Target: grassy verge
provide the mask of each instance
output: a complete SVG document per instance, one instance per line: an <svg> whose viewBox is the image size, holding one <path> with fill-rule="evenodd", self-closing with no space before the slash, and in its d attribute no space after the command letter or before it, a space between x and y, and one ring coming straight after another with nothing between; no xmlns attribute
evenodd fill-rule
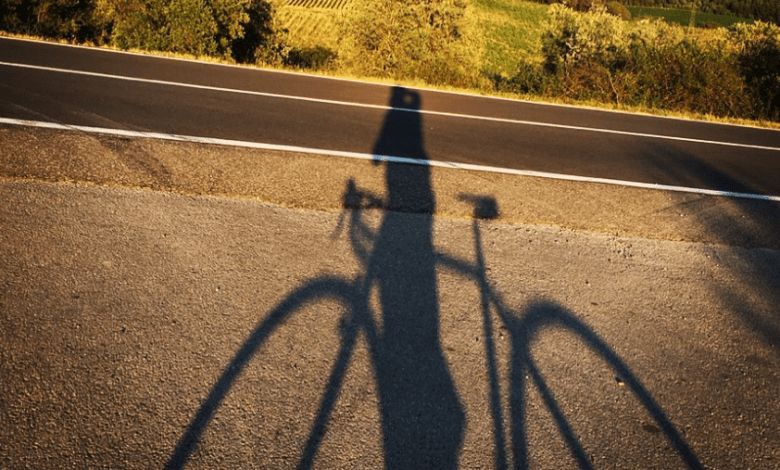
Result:
<svg viewBox="0 0 780 470"><path fill-rule="evenodd" d="M541 37L549 18L547 5L515 0L472 0L472 8L470 14L477 27L477 34L483 46L482 65L483 71L490 74L513 74L519 61L530 61L537 62L541 60Z"/></svg>
<svg viewBox="0 0 780 470"><path fill-rule="evenodd" d="M630 11L634 18L642 18L646 17L655 18L660 18L669 23L677 24L683 26L690 26L691 10L682 10L655 8L629 6L625 7ZM696 12L695 17L696 27L728 27L738 23L742 23L753 24L754 20L728 15L719 15L710 13Z"/></svg>

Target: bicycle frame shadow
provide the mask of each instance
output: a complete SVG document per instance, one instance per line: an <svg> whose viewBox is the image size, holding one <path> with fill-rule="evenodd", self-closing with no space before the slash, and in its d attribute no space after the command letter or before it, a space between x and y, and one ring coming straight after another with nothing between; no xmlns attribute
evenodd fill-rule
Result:
<svg viewBox="0 0 780 470"><path fill-rule="evenodd" d="M465 261L436 250L433 243L433 216L436 204L423 143L419 93L395 87L381 133L373 147L377 165L386 162L386 197L361 191L352 179L347 183L343 203L345 210L336 230L340 231L345 216L349 214L349 240L364 271L354 278L323 276L310 280L292 292L259 322L219 377L176 445L165 468L183 469L223 401L244 370L275 331L298 310L317 301L332 300L342 304L345 313L340 328L340 345L297 467L311 469L334 409L360 335L365 338L377 385L385 467L390 469L425 468L457 468L466 422L465 412L443 353L439 331L440 313L436 272L439 266L476 281L480 291L488 370L489 396L497 468L509 468L508 446L514 458L514 468L528 468L524 399L527 373L540 392L579 467L591 468L587 455L533 361L529 350L533 340L545 326L558 326L580 337L620 375L660 427L690 469L704 468L664 412L619 356L593 331L564 308L552 303L536 302L517 315L489 285L478 219L498 216L497 202L489 196L463 196L475 205L474 233L476 262ZM494 334L490 325L494 314L506 325L511 338L510 403L511 437L505 438ZM382 209L382 218L378 229L373 229L362 219L363 209ZM377 290L381 312L372 312L369 299L372 288Z"/></svg>

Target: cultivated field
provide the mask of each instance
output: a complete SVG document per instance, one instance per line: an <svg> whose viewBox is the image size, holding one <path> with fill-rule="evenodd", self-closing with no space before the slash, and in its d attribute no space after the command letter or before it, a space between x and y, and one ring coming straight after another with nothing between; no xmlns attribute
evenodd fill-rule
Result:
<svg viewBox="0 0 780 470"><path fill-rule="evenodd" d="M281 25L289 31L289 40L294 47L310 47L321 46L333 49L337 48L339 28L343 19L351 10L353 0L290 0L287 4L278 8L277 18Z"/></svg>

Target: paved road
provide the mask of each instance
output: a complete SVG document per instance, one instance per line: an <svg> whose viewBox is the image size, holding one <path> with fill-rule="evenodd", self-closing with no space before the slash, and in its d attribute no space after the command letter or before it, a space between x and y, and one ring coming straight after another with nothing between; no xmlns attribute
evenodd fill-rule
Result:
<svg viewBox="0 0 780 470"><path fill-rule="evenodd" d="M0 181L0 331L0 466L7 468L332 468L445 469L459 468L776 469L780 460L780 343L763 336L778 331L778 251L639 239L537 226L480 221L478 239L471 220L377 211L343 213L286 209L254 201L36 181ZM353 175L358 192L373 177L369 168Z"/></svg>
<svg viewBox="0 0 780 470"><path fill-rule="evenodd" d="M299 154L3 125L0 133L0 269L0 468L601 468L776 469L780 458L780 316L777 203L406 165L388 165ZM448 145L466 155L474 132L537 132L543 127L498 122L498 129L481 128L489 121L385 109L391 101L427 110L516 117L521 110L542 120L575 119L593 126L598 115L625 131L655 124L701 139L714 129L728 129L732 140L772 145L771 132L576 110L558 115L558 108L429 92L411 92L383 87L0 39L1 58L105 73L146 74L158 80L201 80L238 88L242 80L267 92L308 94L332 100L359 100L381 108L347 106L0 65L0 116L231 138L257 134L257 139L364 151L439 159ZM753 189L769 180L752 174L761 154L771 163L776 152L728 146L745 161L713 164L708 145L598 133L547 127L563 141L553 145L610 148L623 158L590 163L598 177L620 169L663 181ZM669 146L667 167L648 157L628 158L620 143ZM500 158L501 149L483 135L481 157ZM566 160L543 152L534 170ZM472 221L473 204L499 220ZM693 146L687 158L678 147Z"/></svg>
<svg viewBox="0 0 780 470"><path fill-rule="evenodd" d="M207 64L0 38L0 117L113 128L140 130L354 152L371 153L389 105L422 111L424 158L592 177L780 196L780 132L775 131L519 102L420 90L418 103L392 103L393 87ZM384 150L391 155L404 156L403 144L386 144Z"/></svg>

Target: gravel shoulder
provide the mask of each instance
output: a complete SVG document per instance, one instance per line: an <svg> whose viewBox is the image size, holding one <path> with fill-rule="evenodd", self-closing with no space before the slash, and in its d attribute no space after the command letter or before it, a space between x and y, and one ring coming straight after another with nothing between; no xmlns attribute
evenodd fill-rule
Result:
<svg viewBox="0 0 780 470"><path fill-rule="evenodd" d="M256 199L286 207L333 211L342 208L347 180L355 179L363 189L380 196L386 196L384 172L372 162L343 158L145 139L132 139L53 130L0 125L0 139L3 149L0 159L0 176L50 181L71 181L103 185L150 189L194 195L218 195ZM451 217L472 217L473 207L461 197L468 194L488 195L499 202L499 219L508 223L558 226L581 231L664 240L689 241L747 247L780 248L780 204L773 202L735 199L595 184L432 167L431 181L436 200L436 214ZM415 207L404 207L405 211L415 211Z"/></svg>

